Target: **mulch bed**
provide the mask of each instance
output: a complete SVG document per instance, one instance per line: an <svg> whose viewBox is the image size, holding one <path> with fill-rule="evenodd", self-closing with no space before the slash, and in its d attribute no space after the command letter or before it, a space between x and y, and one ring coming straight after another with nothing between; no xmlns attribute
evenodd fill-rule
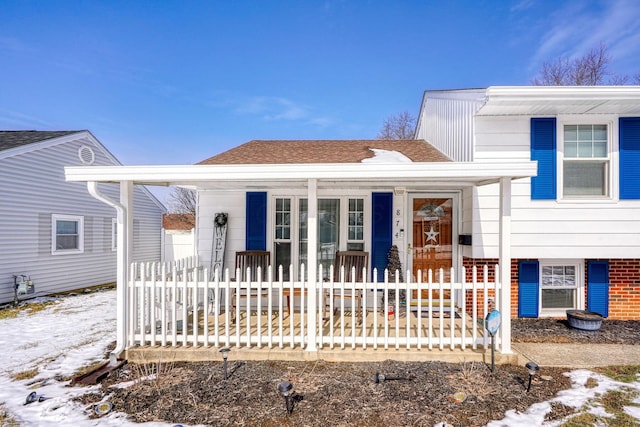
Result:
<svg viewBox="0 0 640 427"><path fill-rule="evenodd" d="M102 382L100 391L82 396L78 400L87 405L88 412L99 400L109 400L116 411L127 413L132 421L141 422L151 421L218 426L240 425L255 426L432 426L443 421L455 426L482 426L493 420L502 419L507 410L524 411L535 403L550 400L561 390L570 388L570 380L563 374L567 369L543 367L533 379L530 391L526 392L528 373L523 366L497 365L494 372L484 363L404 362L394 361L351 363L262 361L234 361L230 355L229 363L230 377L224 381L221 362L129 364L113 372ZM640 322L604 321L599 332L584 332L570 329L564 321L549 319L512 319L513 341L518 342L583 342L640 344ZM278 383L289 380L295 387L295 407L291 416L286 413L284 399L277 392ZM573 409L554 403L548 419L559 419L571 413ZM375 373L404 379L375 382ZM113 388L120 382L136 380L134 384L126 388ZM461 402L456 402L454 395L461 392L466 398ZM150 379L144 378L152 372L158 373Z"/></svg>

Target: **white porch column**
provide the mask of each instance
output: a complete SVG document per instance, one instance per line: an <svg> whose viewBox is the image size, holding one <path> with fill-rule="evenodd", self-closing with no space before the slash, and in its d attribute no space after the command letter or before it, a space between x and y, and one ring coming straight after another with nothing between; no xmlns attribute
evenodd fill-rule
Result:
<svg viewBox="0 0 640 427"><path fill-rule="evenodd" d="M307 336L308 340L306 350L309 351L317 351L316 341L317 333L317 260L318 234L317 179L308 179L308 193L307 197L308 203L308 213L307 224L308 228L307 263L308 261L307 269L308 279Z"/></svg>
<svg viewBox="0 0 640 427"><path fill-rule="evenodd" d="M500 205L499 214L499 255L501 291L500 305L501 319L501 353L511 353L511 247L511 202L512 198L511 189L511 178L507 177L500 179L500 194L499 201Z"/></svg>

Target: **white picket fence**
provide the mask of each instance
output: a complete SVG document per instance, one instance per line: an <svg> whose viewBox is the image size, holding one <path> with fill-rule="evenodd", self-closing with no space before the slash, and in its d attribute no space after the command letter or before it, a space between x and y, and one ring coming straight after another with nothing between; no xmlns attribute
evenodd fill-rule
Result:
<svg viewBox="0 0 640 427"><path fill-rule="evenodd" d="M222 346L284 348L306 348L312 339L317 349L351 348L440 349L476 349L479 345L487 349L490 342L481 314L489 312L488 300L494 297L499 304L500 288L498 281L488 282L489 270L486 265L481 272L482 281L477 280L479 273L474 266L471 282L455 281L453 268L446 283L442 271L437 272L438 280L434 282L430 271L427 278L417 277L415 281L398 282L356 281L342 280L338 282L319 280L316 284L316 305L309 308L309 283L305 281L291 281L275 280L270 267L267 281L233 281L227 269L222 280L217 270L210 278L208 270L194 263L176 264L140 264L131 265L129 282L127 286L127 326L128 346L197 347ZM388 316L389 307L383 304L394 291L397 296L402 289L414 299L404 305L397 297L393 306L394 316ZM357 292L363 295L360 308L350 296ZM420 291L437 292L438 298L423 298ZM287 294L291 300L291 314L287 305ZM318 277L323 277L322 266L318 266ZM276 277L283 277L281 266ZM315 324L317 328L309 329L308 324ZM496 265L494 277L499 277ZM234 277L242 277L237 270ZM466 277L463 269L461 278ZM445 300L445 293L451 296Z"/></svg>

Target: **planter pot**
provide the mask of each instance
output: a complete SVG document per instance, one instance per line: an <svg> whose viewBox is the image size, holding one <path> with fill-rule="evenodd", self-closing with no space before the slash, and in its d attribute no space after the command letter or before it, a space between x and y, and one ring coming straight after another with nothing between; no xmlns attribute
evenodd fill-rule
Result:
<svg viewBox="0 0 640 427"><path fill-rule="evenodd" d="M566 313L569 326L573 328L589 331L595 331L600 329L603 319L601 315L597 313L584 310L567 310Z"/></svg>

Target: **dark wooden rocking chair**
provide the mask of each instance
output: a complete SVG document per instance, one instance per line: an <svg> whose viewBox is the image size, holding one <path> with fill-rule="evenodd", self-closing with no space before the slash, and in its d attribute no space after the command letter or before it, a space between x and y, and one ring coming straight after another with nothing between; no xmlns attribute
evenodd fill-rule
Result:
<svg viewBox="0 0 640 427"><path fill-rule="evenodd" d="M235 259L236 272L240 269L240 277L235 277L235 281L256 281L260 279L265 283L268 279L268 273L270 265L270 251L251 250L249 251L242 251L236 252L236 261ZM249 290L245 289L240 289L240 298L261 298L267 296L268 288L262 288L258 290L254 289ZM235 316L236 295L235 290L231 294L231 302L232 314ZM260 270L260 278L257 276Z"/></svg>
<svg viewBox="0 0 640 427"><path fill-rule="evenodd" d="M368 268L368 252L362 251L337 251L335 257L333 278L334 282L341 282L342 278L342 267L344 267L344 283L351 283L354 279L356 283L362 283L366 276L363 276L363 272ZM350 289L345 289L343 299L351 298L356 300L356 309L359 317L361 317L362 298L363 294L361 290L356 290L354 294ZM354 271L355 267L355 277L353 277Z"/></svg>

